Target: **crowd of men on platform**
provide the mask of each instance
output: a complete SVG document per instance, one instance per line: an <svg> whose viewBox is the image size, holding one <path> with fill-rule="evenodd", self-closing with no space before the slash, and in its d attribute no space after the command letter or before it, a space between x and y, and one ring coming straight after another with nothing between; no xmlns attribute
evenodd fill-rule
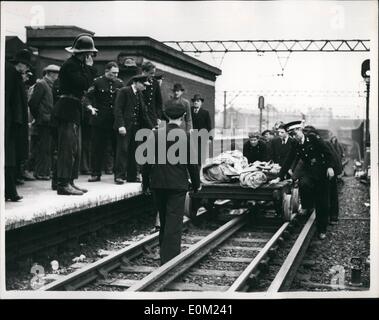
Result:
<svg viewBox="0 0 379 320"><path fill-rule="evenodd" d="M93 58L97 52L92 37L88 35L82 35L77 37L71 47L66 48L72 55L62 66L50 65L43 69L43 77L32 84L30 80L33 55L27 50L22 50L16 54L14 58L6 62L5 155L5 198L9 201L20 201L23 197L17 193L17 186L27 180L51 180L51 187L60 195L82 195L88 191L74 183L80 173L90 175L88 182L96 182L101 180L102 172L113 174L115 184L141 181L141 169L137 164L134 156L137 145L135 134L141 128L156 129L168 119L164 111L169 105L182 104L186 111L181 127L188 133L197 128L211 130L211 119L208 111L201 106L205 99L196 93L192 99L193 106L183 96L185 89L181 83L175 83L172 89L173 95L169 101L163 101L161 92L162 74L156 74L156 66L147 60L128 77L119 78L120 69L125 66L112 61L106 64L104 74L99 76L93 65ZM127 57L125 65L137 67L136 62Z"/></svg>
<svg viewBox="0 0 379 320"><path fill-rule="evenodd" d="M149 138L159 148L158 136L162 134L167 137L171 130L182 128L189 138L193 129L212 130L210 115L202 106L204 100L198 93L192 98L193 106L183 97L184 87L178 83L173 86L173 96L169 101L163 102L160 85L163 77L155 74L155 65L148 61L142 64L141 73L136 73L125 82L118 78L120 66L112 61L106 64L104 74L98 77L92 61L97 51L92 36L84 34L77 37L71 47L65 48L73 55L60 66L50 65L43 69L43 77L27 90L26 85L30 77L31 53L26 50L19 51L12 60L5 62L5 200L10 201L19 201L23 198L18 194L16 186L23 179L52 180L51 188L61 195L82 195L88 191L75 183L81 168L83 173L90 174L89 182L101 181L102 172L113 173L115 184L139 181L138 169L143 179L142 183L144 191L152 192L160 226L160 258L162 264L180 253L180 246L185 197L190 185L195 193L200 190L199 165L188 160L184 163L173 164L156 162L139 168L134 155L137 147L136 134L140 128L153 130ZM316 220L320 238L324 239L329 217L336 222L338 217L337 176L341 174L343 153L335 137L331 142L323 141L314 127L304 127L299 121L286 124L280 123L272 131L267 130L262 133L249 133L249 140L243 145L243 153L250 162L271 160L281 166L279 177L273 183L288 178L299 181L302 208L306 211L316 210ZM29 111L33 118L31 137L32 161L29 156ZM34 177L26 174L26 169L33 169ZM166 154L174 141L170 141L165 147ZM192 146L188 137L188 150ZM164 126L160 125L163 120L168 123Z"/></svg>

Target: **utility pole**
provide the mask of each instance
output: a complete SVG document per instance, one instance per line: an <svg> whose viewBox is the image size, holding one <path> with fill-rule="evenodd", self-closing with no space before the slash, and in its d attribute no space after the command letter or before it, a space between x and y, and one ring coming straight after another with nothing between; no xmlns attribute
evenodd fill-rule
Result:
<svg viewBox="0 0 379 320"><path fill-rule="evenodd" d="M264 98L263 96L259 96L258 101L258 107L260 110L259 127L260 134L262 131L262 115L264 107Z"/></svg>
<svg viewBox="0 0 379 320"><path fill-rule="evenodd" d="M366 84L366 124L365 141L365 145L366 147L370 146L370 140L369 121L369 105L370 87L370 80L368 77L367 81L365 78Z"/></svg>
<svg viewBox="0 0 379 320"><path fill-rule="evenodd" d="M226 105L227 107L226 99L227 91L224 91L224 110L223 117L224 115L223 123L224 121L223 128L226 129L226 119L227 121L226 114Z"/></svg>

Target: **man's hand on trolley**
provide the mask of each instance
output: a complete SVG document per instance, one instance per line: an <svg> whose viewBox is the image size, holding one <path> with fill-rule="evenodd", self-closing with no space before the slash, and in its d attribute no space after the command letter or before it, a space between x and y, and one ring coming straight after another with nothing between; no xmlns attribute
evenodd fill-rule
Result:
<svg viewBox="0 0 379 320"><path fill-rule="evenodd" d="M275 184L281 181L280 177L278 177L274 179L270 181L269 180L269 185L274 184Z"/></svg>
<svg viewBox="0 0 379 320"><path fill-rule="evenodd" d="M328 168L327 171L327 176L329 179L330 181L334 176L334 172L333 168Z"/></svg>
<svg viewBox="0 0 379 320"><path fill-rule="evenodd" d="M120 127L118 130L119 134L123 136L125 136L127 131L126 132L126 128L124 127Z"/></svg>

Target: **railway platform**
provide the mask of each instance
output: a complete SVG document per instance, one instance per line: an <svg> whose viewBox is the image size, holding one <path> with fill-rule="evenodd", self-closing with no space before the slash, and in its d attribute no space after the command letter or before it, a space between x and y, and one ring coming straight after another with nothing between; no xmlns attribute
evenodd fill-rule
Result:
<svg viewBox="0 0 379 320"><path fill-rule="evenodd" d="M84 210L102 206L137 196L142 194L141 183L126 183L122 185L116 185L113 181L113 175L103 175L101 182L89 183L87 175L83 175L75 182L80 186L89 190L87 193L81 196L69 196L59 195L51 189L51 181L27 181L24 185L18 186L18 193L24 197L20 202L5 202L5 227L6 231L12 230L27 226L41 222L45 222L52 219L78 213Z"/></svg>

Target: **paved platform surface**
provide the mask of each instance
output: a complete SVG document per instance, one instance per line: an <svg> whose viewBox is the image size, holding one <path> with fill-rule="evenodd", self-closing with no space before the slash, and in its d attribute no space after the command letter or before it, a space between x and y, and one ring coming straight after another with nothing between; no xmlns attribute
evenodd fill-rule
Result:
<svg viewBox="0 0 379 320"><path fill-rule="evenodd" d="M103 175L101 182L88 183L88 176L81 176L75 182L78 186L83 187L89 190L87 193L81 196L71 196L57 195L56 191L51 190L51 181L35 181L25 182L25 184L17 187L18 193L24 197L20 202L5 202L5 229L9 230L61 216L82 210L118 201L142 194L141 183L126 183L122 185L116 185L113 179L113 175Z"/></svg>

